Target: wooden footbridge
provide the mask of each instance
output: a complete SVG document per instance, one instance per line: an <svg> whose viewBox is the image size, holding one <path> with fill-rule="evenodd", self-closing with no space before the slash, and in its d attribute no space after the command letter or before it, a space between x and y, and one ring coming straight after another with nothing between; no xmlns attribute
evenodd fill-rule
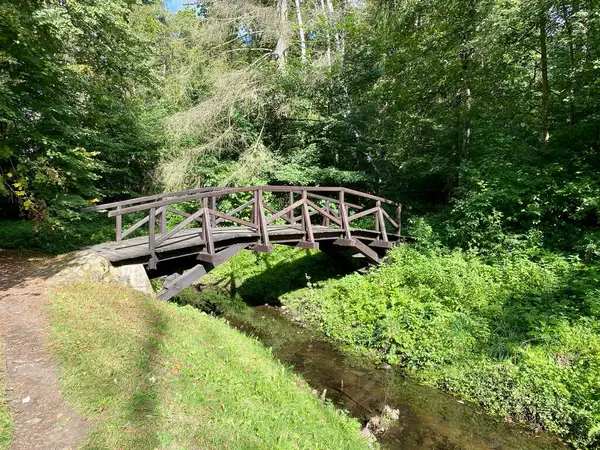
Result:
<svg viewBox="0 0 600 450"><path fill-rule="evenodd" d="M159 298L167 300L197 280L210 270L244 249L270 253L273 244L289 245L309 249L318 249L335 256L343 255L361 258L368 263L378 263L387 250L403 240L401 233L402 205L387 199L347 188L331 187L258 186L239 188L204 188L160 194L86 208L84 211L108 211L108 216L116 218L116 241L93 246L91 250L105 257L114 265L143 264L150 278L168 275Z"/></svg>

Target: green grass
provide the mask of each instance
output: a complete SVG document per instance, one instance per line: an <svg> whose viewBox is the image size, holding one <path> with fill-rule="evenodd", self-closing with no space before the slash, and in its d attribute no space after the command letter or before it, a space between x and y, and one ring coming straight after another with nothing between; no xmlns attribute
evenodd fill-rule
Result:
<svg viewBox="0 0 600 450"><path fill-rule="evenodd" d="M418 380L482 405L493 414L513 420L538 425L560 435L579 448L600 448L600 269L560 255L539 253L534 257L507 255L490 259L461 252L403 246L393 250L384 264L363 275L327 278L334 263L318 253L306 253L292 249L277 249L273 254L259 257L241 254L205 278L219 289L235 286L235 295L219 295L208 285L201 297L183 292L180 301L206 308L235 310L242 299L251 304L260 303L262 298L283 303L304 320L355 353L378 358L398 366Z"/></svg>
<svg viewBox="0 0 600 450"><path fill-rule="evenodd" d="M247 251L241 252L225 264L219 266L202 278L202 284L228 292L234 296L238 295L248 303L253 304L276 303L284 294L307 286L307 284L337 278L348 270L333 262L325 254L316 251L276 245L272 253L262 253Z"/></svg>
<svg viewBox="0 0 600 450"><path fill-rule="evenodd" d="M365 276L353 274L339 280L331 280L282 296L281 301L338 342L369 353L377 352L382 359L399 366L422 381L482 405L493 413L519 421L537 424L564 437L576 446L597 449L600 445L600 273L597 267L585 265L553 254L534 261L521 256L492 261L463 253L402 247L394 249L386 263Z"/></svg>
<svg viewBox="0 0 600 450"><path fill-rule="evenodd" d="M369 444L360 436L358 423L329 404L322 403L312 395L304 381L276 360L265 346L227 326L226 322L206 315L193 308L162 303L124 287L101 284L86 283L63 287L54 292L50 309L52 342L59 359L62 389L69 400L98 424L83 444L83 448L172 449L198 448L215 449L252 449L323 448L350 449L369 448Z"/></svg>
<svg viewBox="0 0 600 450"><path fill-rule="evenodd" d="M0 366L0 450L7 450L10 448L13 428L13 424L6 398L3 378L4 378L3 368ZM0 359L2 359L2 355L0 353Z"/></svg>

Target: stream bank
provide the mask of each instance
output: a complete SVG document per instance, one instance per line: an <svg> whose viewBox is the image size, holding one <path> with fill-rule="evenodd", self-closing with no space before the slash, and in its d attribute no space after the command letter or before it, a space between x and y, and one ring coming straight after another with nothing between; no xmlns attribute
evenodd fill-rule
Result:
<svg viewBox="0 0 600 450"><path fill-rule="evenodd" d="M436 389L420 385L387 366L378 367L371 362L342 352L322 335L293 321L282 312L286 308L264 305L251 307L239 305L233 307L230 298L211 292L203 292L197 288L188 290L180 301L208 309L212 314L221 315L227 319L231 326L257 339L272 350L273 354L285 364L290 366L307 381L320 397L325 390L325 398L360 420L364 426L372 416L379 415L386 404L400 411L400 420L392 425L386 433L377 439L384 449L558 449L567 447L548 433L538 433L526 427L507 424L485 413L482 409L465 403Z"/></svg>

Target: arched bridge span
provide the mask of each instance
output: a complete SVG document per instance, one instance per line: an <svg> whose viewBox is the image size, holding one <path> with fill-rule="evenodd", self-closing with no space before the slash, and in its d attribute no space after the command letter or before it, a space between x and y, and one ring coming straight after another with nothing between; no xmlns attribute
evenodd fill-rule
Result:
<svg viewBox="0 0 600 450"><path fill-rule="evenodd" d="M404 240L401 233L402 204L387 199L351 189L336 187L256 186L233 188L202 188L143 197L86 208L83 211L105 211L116 220L116 241L93 246L91 250L105 257L114 265L143 264L151 277L168 275L164 289L158 296L165 301L203 276L206 272L227 260L243 249L265 252L270 252L274 243L310 249L318 249L331 254L344 254L361 258L377 265L388 249Z"/></svg>

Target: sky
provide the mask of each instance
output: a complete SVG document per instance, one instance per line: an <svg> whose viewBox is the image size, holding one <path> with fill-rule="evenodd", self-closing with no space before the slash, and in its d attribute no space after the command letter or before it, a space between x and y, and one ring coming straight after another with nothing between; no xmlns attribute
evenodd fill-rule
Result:
<svg viewBox="0 0 600 450"><path fill-rule="evenodd" d="M185 3L191 3L191 1L189 0L164 0L165 5L167 10L171 11L172 12L183 9Z"/></svg>

